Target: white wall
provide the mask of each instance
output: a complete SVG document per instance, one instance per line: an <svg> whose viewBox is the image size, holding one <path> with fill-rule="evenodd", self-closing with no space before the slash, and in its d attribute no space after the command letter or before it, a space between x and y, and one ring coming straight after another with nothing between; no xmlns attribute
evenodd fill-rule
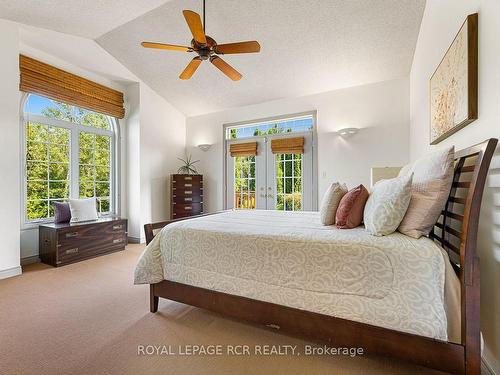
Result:
<svg viewBox="0 0 500 375"><path fill-rule="evenodd" d="M496 0L427 0L411 73L410 108L411 118L410 141L410 156L414 159L431 149L429 145L429 79L464 21L468 14L479 12L479 119L453 135L435 147L441 147L454 144L458 149L472 145L491 137L500 138L500 45L499 41L500 29L500 2ZM481 261L481 326L485 341L485 360L500 375L500 295L498 287L500 278L500 155L495 155L486 189L482 207L478 245Z"/></svg>
<svg viewBox="0 0 500 375"><path fill-rule="evenodd" d="M170 216L170 174L176 173L179 163L176 157L181 157L185 154L186 122L185 116L145 84L141 84L140 89L140 183L140 195L141 225L154 221L168 220ZM142 241L144 238L144 232L141 227L140 233Z"/></svg>
<svg viewBox="0 0 500 375"><path fill-rule="evenodd" d="M296 98L279 100L251 106L242 107L187 119L187 148L195 159L201 159L198 170L204 174L204 202L206 211L215 211L223 208L223 124L302 112L317 110L318 132L318 196L320 200L331 181L344 181L351 187L361 183L370 186L370 168L374 166L401 166L408 162L409 95L409 79L401 79ZM358 134L346 140L334 133L344 127L355 127L362 128ZM212 148L205 153L195 147L204 143L213 144Z"/></svg>
<svg viewBox="0 0 500 375"><path fill-rule="evenodd" d="M38 255L38 228L21 230L20 207L21 180L20 175L20 137L19 108L20 104L18 55L22 53L76 74L124 92L127 111L126 118L120 121L121 131L121 215L129 219L129 235L137 239L144 237L143 224L152 220L161 220L169 218L169 196L168 175L176 171L177 165L176 157L184 155L185 137L185 117L131 73L94 41L82 38L33 27L0 19L0 45L3 49L0 64L1 85L0 90L0 123L2 127L2 137L0 141L0 161L5 178L9 183L0 185L0 192L4 200L0 214L0 222L3 244L0 253L0 278L20 271L20 258L35 259Z"/></svg>
<svg viewBox="0 0 500 375"><path fill-rule="evenodd" d="M124 169L126 169L126 189L127 193L126 198L126 212L128 220L128 236L139 241L141 232L140 228L141 224L140 197L140 101L140 83L135 83L128 86L125 93L127 99L126 112L126 148Z"/></svg>
<svg viewBox="0 0 500 375"><path fill-rule="evenodd" d="M18 89L19 81L18 52L17 48L18 42L18 29L15 24L4 20L0 20L0 48L1 52L0 65L0 127L1 131L0 144L1 155L0 160L0 169L2 173L2 182L0 186L1 207L0 214L0 237L2 241L0 253L0 278L12 276L20 273L20 200L19 135L19 93Z"/></svg>
<svg viewBox="0 0 500 375"><path fill-rule="evenodd" d="M16 23L15 25L18 30L19 36L15 49L17 54L23 54L99 83L120 91L125 92L126 84L135 77L94 41L79 37ZM31 226L23 228L21 223L20 244L21 259L35 261L38 257L38 228ZM121 129L122 174L121 197L121 213L125 218L127 214L127 186L124 182L127 174L123 160L126 154L127 118L119 121ZM128 105L134 105L125 93L125 99ZM80 47L75 50L74 45L78 45ZM102 64L98 65L100 60Z"/></svg>

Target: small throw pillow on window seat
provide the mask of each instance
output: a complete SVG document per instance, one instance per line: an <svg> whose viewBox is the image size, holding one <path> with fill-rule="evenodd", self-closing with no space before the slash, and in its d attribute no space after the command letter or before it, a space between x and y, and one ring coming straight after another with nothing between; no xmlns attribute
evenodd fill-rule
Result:
<svg viewBox="0 0 500 375"><path fill-rule="evenodd" d="M362 222L364 208L369 195L367 189L363 185L359 185L351 190L342 197L336 215L336 226L340 229L350 229L358 227Z"/></svg>
<svg viewBox="0 0 500 375"><path fill-rule="evenodd" d="M328 189L325 193L322 200L320 208L320 220L323 225L331 225L335 224L335 218L338 206L342 198L348 191L347 186L336 182L330 185Z"/></svg>
<svg viewBox="0 0 500 375"><path fill-rule="evenodd" d="M54 223L65 223L70 221L71 217L71 213L69 203L65 202L52 202L54 209Z"/></svg>
<svg viewBox="0 0 500 375"><path fill-rule="evenodd" d="M71 222L79 222L97 220L98 218L97 210L96 205L96 198L87 198L85 199L69 199L69 204L71 212Z"/></svg>
<svg viewBox="0 0 500 375"><path fill-rule="evenodd" d="M367 231L374 236L379 236L388 235L396 231L402 220L408 208L411 196L412 174L399 177L380 181L375 184L367 201L364 212L364 224Z"/></svg>

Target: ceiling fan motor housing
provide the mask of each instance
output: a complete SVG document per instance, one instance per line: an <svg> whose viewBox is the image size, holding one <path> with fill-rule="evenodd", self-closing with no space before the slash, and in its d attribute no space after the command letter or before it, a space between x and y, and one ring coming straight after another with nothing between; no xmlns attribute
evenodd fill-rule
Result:
<svg viewBox="0 0 500 375"><path fill-rule="evenodd" d="M199 43L193 39L192 38L191 45L193 50L198 53L198 54L202 60L208 60L215 52L215 48L217 44L215 40L212 38L208 36L206 36L207 44L203 44Z"/></svg>

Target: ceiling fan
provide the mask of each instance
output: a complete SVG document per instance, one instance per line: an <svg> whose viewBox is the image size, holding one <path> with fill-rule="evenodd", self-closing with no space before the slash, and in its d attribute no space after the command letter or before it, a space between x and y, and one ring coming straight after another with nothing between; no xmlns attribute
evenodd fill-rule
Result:
<svg viewBox="0 0 500 375"><path fill-rule="evenodd" d="M208 60L216 67L232 80L237 81L241 79L242 75L217 55L247 53L255 53L260 51L260 44L256 41L249 41L225 44L218 44L212 37L205 35L205 0L203 0L203 24L200 15L193 11L189 10L183 10L183 14L190 30L193 36L190 47L184 46L151 42L142 42L141 45L146 48L160 49L185 52L195 52L198 56L194 57L178 78L184 80L190 79L204 60Z"/></svg>

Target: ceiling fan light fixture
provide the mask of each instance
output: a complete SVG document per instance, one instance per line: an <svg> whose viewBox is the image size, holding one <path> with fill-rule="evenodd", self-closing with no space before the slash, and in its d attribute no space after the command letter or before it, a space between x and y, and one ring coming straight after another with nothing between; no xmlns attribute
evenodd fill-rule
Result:
<svg viewBox="0 0 500 375"><path fill-rule="evenodd" d="M190 10L183 10L183 14L190 30L193 38L191 42L191 46L184 46L151 42L142 42L141 45L146 48L159 49L186 52L195 52L198 56L193 59L179 76L180 79L187 80L191 78L203 60L208 60L223 73L233 81L237 81L241 79L242 75L217 55L252 53L260 52L260 44L256 41L251 41L223 44L218 45L216 41L205 33L205 0L203 0L203 23L199 14Z"/></svg>

